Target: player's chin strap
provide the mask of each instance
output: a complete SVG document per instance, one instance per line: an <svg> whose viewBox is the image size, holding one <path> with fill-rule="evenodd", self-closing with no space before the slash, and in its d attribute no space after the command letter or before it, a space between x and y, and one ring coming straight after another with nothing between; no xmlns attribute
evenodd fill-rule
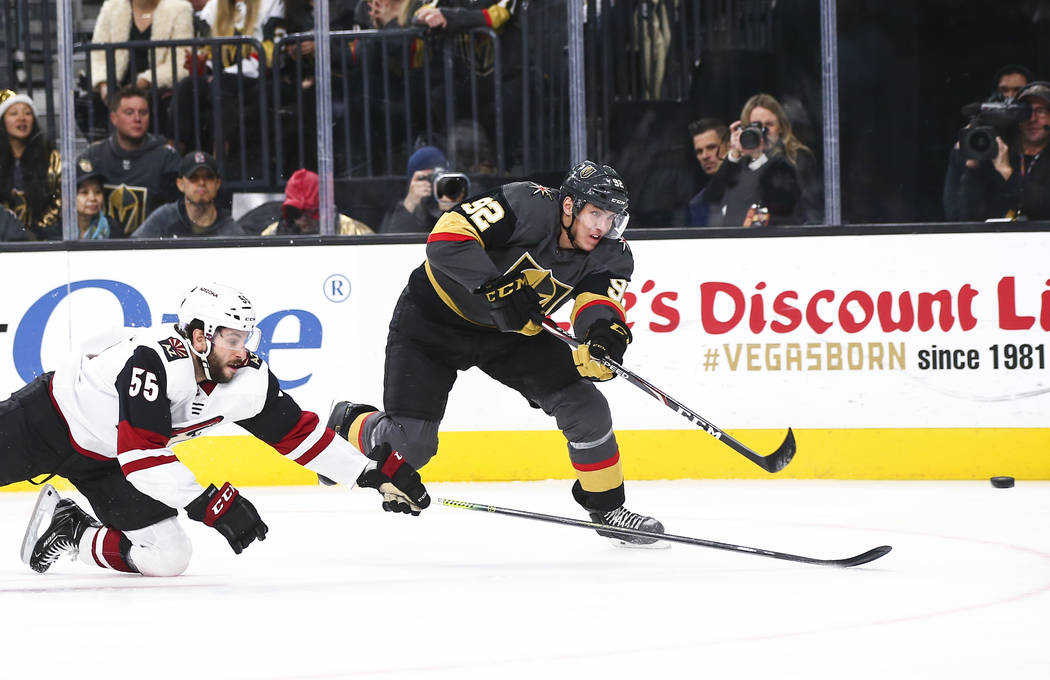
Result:
<svg viewBox="0 0 1050 680"><path fill-rule="evenodd" d="M212 348L212 344L210 340L206 338L206 347L204 353L198 352L193 345L192 341L187 343L191 352L199 359L206 380L213 380L210 371L210 365L208 361L208 356Z"/></svg>
<svg viewBox="0 0 1050 680"><path fill-rule="evenodd" d="M575 204L572 213L572 218L568 226L564 225L563 220L561 223L561 227L565 232L574 250L584 252L578 246L573 235L572 228L574 226L576 217L576 210Z"/></svg>

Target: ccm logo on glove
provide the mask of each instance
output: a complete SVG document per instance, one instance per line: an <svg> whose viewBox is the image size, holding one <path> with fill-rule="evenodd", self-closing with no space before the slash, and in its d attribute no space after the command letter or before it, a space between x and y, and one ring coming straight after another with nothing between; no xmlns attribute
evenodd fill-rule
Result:
<svg viewBox="0 0 1050 680"><path fill-rule="evenodd" d="M235 553L239 554L255 540L264 540L268 529L252 503L240 495L239 491L227 482L219 490L212 484L199 496L189 503L185 508L189 517L217 530L229 543Z"/></svg>
<svg viewBox="0 0 1050 680"><path fill-rule="evenodd" d="M588 330L584 341L572 350L573 360L581 377L604 382L616 376L613 370L601 362L606 358L621 363L625 350L633 338L628 326L619 320L599 319L593 323Z"/></svg>

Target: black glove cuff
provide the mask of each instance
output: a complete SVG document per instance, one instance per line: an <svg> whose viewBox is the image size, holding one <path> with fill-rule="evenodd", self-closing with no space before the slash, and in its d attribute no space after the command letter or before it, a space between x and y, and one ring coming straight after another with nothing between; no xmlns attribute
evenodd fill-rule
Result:
<svg viewBox="0 0 1050 680"><path fill-rule="evenodd" d="M190 502L185 508L188 516L191 520L203 522L205 518L208 501L217 493L217 489L214 484L209 484L203 493Z"/></svg>

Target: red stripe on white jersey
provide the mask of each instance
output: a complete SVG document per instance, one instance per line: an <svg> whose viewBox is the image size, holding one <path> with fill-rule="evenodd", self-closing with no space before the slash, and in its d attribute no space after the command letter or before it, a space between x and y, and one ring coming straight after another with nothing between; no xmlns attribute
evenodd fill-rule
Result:
<svg viewBox="0 0 1050 680"><path fill-rule="evenodd" d="M165 448L168 444L170 437L165 435L141 428L135 427L126 421L122 421L118 424L117 433L117 454L129 451Z"/></svg>
<svg viewBox="0 0 1050 680"><path fill-rule="evenodd" d="M304 466L317 457L321 452L325 450L335 437L334 431L330 428L326 428L320 439L306 452L298 458L293 460L298 464Z"/></svg>
<svg viewBox="0 0 1050 680"><path fill-rule="evenodd" d="M54 396L53 389L53 382L48 384L49 397L56 412L66 426L66 430L72 447L79 453L93 459L102 461L111 460L111 458L89 450L82 447L74 440L66 418L62 412Z"/></svg>
<svg viewBox="0 0 1050 680"><path fill-rule="evenodd" d="M273 444L274 448L283 455L287 455L291 453L298 447L317 429L319 422L319 418L315 413L307 411L303 411L298 422L281 440Z"/></svg>
<svg viewBox="0 0 1050 680"><path fill-rule="evenodd" d="M125 476L135 472L166 464L177 462L176 456L172 454L167 455L155 456L150 456L131 461L122 465L121 468Z"/></svg>

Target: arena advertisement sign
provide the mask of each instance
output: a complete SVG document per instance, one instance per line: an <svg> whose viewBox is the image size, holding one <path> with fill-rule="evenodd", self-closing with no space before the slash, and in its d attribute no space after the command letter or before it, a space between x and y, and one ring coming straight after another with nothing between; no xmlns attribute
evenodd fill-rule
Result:
<svg viewBox="0 0 1050 680"><path fill-rule="evenodd" d="M800 453L778 477L967 478L993 473L1050 478L1045 452L1050 441L1044 418L1050 404L1050 342L1050 234L992 233L633 241L636 271L624 299L635 338L624 364L759 452L775 449L788 425L795 429ZM260 321L259 352L303 407L326 414L333 399L382 403L383 352L390 312L409 274L424 256L423 245L343 245L251 248L4 253L0 279L7 292L0 322L0 387L6 395L74 350L101 346L123 327L173 322L181 295L197 281L218 280L240 288L254 301ZM564 444L551 419L476 370L462 373L449 402L439 457L427 468L430 479L485 479L570 477ZM627 474L635 478L769 476L623 380L600 386L611 403ZM180 445L211 460L214 447L229 450L229 436ZM238 478L243 483L272 483L289 478L279 473Z"/></svg>

